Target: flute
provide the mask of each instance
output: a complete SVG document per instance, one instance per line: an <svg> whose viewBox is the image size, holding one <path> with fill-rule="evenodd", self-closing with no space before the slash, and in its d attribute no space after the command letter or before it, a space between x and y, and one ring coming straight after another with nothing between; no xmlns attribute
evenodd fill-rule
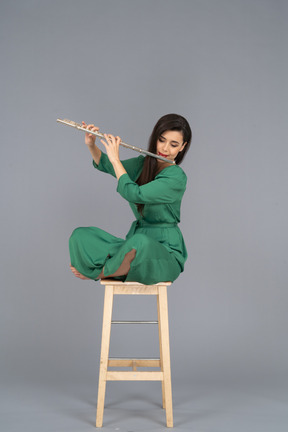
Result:
<svg viewBox="0 0 288 432"><path fill-rule="evenodd" d="M90 133L97 136L98 137L105 139L104 134L100 132L96 131L91 131L85 128L80 124L70 120L66 119L59 119L58 117L57 122L64 124L85 132ZM175 162L164 157L142 149L125 143L121 141L120 144L124 147L144 154L161 160L172 164L175 164Z"/></svg>

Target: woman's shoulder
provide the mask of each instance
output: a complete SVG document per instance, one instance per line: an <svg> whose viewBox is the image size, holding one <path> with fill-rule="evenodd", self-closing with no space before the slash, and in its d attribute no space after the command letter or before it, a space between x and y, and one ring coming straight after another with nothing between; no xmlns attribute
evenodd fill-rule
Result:
<svg viewBox="0 0 288 432"><path fill-rule="evenodd" d="M184 171L179 165L173 164L174 165L170 164L172 165L166 167L162 170L160 172L157 176L166 177L171 177L176 179L177 177L177 180L187 181L187 177L185 172Z"/></svg>

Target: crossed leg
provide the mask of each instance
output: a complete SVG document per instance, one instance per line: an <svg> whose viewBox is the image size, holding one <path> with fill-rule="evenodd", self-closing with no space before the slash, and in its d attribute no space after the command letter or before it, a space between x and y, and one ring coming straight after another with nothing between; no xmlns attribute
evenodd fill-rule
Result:
<svg viewBox="0 0 288 432"><path fill-rule="evenodd" d="M133 249L127 253L124 258L120 266L116 271L116 272L108 276L104 276L104 266L99 276L98 275L98 279L102 279L104 278L120 276L127 275L130 269L131 262L133 261L136 255L136 249ZM86 277L79 272L78 273L77 269L70 264L70 268L74 275L79 278L83 280L88 280L90 279Z"/></svg>

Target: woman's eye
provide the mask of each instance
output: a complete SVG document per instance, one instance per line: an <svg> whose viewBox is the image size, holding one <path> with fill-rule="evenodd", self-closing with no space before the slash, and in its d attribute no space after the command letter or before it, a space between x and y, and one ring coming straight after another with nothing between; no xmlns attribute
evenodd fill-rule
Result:
<svg viewBox="0 0 288 432"><path fill-rule="evenodd" d="M164 140L160 138L159 139L160 142L164 142Z"/></svg>

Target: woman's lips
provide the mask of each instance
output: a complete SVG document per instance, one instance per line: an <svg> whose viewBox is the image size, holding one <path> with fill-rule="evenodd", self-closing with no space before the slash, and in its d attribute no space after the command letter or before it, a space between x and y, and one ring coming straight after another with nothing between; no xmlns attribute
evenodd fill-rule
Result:
<svg viewBox="0 0 288 432"><path fill-rule="evenodd" d="M169 156L163 154L159 152L158 153L159 155L166 158Z"/></svg>

